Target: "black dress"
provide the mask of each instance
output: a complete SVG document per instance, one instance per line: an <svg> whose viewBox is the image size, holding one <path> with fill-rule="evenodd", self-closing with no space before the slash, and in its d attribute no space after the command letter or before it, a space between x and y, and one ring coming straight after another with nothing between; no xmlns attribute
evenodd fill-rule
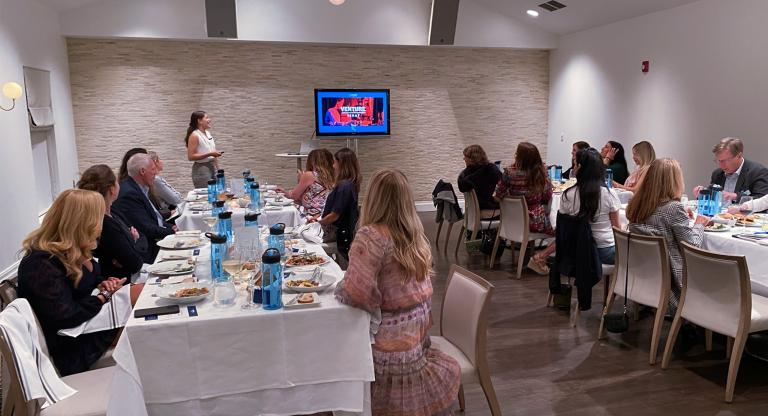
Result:
<svg viewBox="0 0 768 416"><path fill-rule="evenodd" d="M332 225L336 233L336 241L338 250L346 259L354 236L354 230L358 220L359 215L358 202L358 193L354 184L348 180L341 180L333 189L328 196L324 208L322 216L325 216L333 212L340 216ZM330 227L324 227L327 233Z"/></svg>
<svg viewBox="0 0 768 416"><path fill-rule="evenodd" d="M93 272L83 267L83 275L76 288L66 273L64 265L55 257L44 251L32 250L26 254L20 263L18 271L18 296L28 300L41 325L48 349L54 364L62 376L78 373L88 370L107 350L117 335L117 329L86 334L75 337L61 336L57 334L58 330L74 327L93 318L101 309L103 303L95 296L91 296L92 291L103 280L98 263L93 261Z"/></svg>
<svg viewBox="0 0 768 416"><path fill-rule="evenodd" d="M132 275L140 270L144 262L149 259L148 247L146 237L135 242L129 228L121 214L115 211L110 216L104 215L102 232L99 241L98 246L93 253L99 260L101 267L102 275L106 277L125 277L130 279ZM143 254L141 250L143 241ZM116 261L120 266L115 265Z"/></svg>
<svg viewBox="0 0 768 416"><path fill-rule="evenodd" d="M471 165L467 167L460 173L457 183L460 192L468 192L474 188L477 195L479 206L481 210L494 210L499 209L499 204L493 197L494 192L497 184L502 178L502 173L496 165L488 162L487 164Z"/></svg>

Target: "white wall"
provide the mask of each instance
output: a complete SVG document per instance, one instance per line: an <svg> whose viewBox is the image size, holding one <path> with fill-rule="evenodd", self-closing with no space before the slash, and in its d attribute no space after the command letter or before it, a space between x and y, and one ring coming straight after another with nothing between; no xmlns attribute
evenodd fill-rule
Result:
<svg viewBox="0 0 768 416"><path fill-rule="evenodd" d="M359 44L426 45L428 40L431 6L431 0L350 0L341 6L334 6L326 0L237 0L238 39L254 41ZM206 39L204 0L101 0L81 7L64 11L61 16L62 33L66 36L111 37L134 37L176 39ZM457 23L455 45L475 47L510 47L551 49L557 46L557 37L520 20L505 16L477 1L461 0Z"/></svg>
<svg viewBox="0 0 768 416"><path fill-rule="evenodd" d="M553 49L557 47L557 35L542 30L526 22L503 14L478 1L460 0L454 44L458 46L478 46L524 48Z"/></svg>
<svg viewBox="0 0 768 416"><path fill-rule="evenodd" d="M51 71L52 102L55 120L55 132L59 165L59 189L72 187L72 180L78 178L72 108L70 93L67 53L64 39L60 36L57 13L31 0L0 0L0 84L12 80L23 85L23 65ZM16 108L9 112L0 111L0 123L2 127L2 151L0 155L0 193L2 199L0 210L0 270L14 262L22 240L39 223L34 198L35 181L32 162L32 148L24 96L16 104ZM0 97L3 106L7 107L10 103L6 98Z"/></svg>
<svg viewBox="0 0 768 416"><path fill-rule="evenodd" d="M746 157L768 165L768 116L768 101L765 97L768 86L768 26L764 23L768 12L768 2L761 0L704 0L691 4L562 37L558 49L552 52L550 64L551 78L548 143L550 151L549 160L569 164L572 140L586 138L593 146L600 147L608 139L618 139L627 149L638 140L647 139L654 144L658 156L674 157L683 165L687 188L708 182L714 165L710 148L721 138L729 135L741 137L746 141ZM650 59L650 73L641 74L641 60Z"/></svg>

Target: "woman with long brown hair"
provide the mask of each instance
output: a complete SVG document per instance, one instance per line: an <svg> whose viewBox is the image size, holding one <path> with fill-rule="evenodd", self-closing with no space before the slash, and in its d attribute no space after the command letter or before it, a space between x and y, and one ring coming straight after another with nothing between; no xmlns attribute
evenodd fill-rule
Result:
<svg viewBox="0 0 768 416"><path fill-rule="evenodd" d="M520 142L517 148L513 165L506 168L496 188L494 196L499 201L506 197L513 196L523 196L526 201L529 213L529 228L531 232L554 235L554 231L550 221L546 206L552 198L553 187L546 173L546 168L542 161L538 148L533 144L526 142ZM541 274L548 274L544 256L533 256L530 261L528 267ZM555 250L551 248L549 253Z"/></svg>
<svg viewBox="0 0 768 416"><path fill-rule="evenodd" d="M650 142L646 141L641 141L632 146L632 158L637 167L636 170L632 172L626 180L623 185L617 181L613 181L613 186L616 188L633 192L636 192L644 179L649 166L656 158L655 150Z"/></svg>
<svg viewBox="0 0 768 416"><path fill-rule="evenodd" d="M358 197L362 181L359 164L355 152L348 148L343 148L335 153L333 166L335 171L335 185L328 197L321 218L317 219L323 226L324 232L324 242L336 242L338 250L346 259L352 242L359 214L358 203Z"/></svg>
<svg viewBox="0 0 768 416"><path fill-rule="evenodd" d="M460 192L467 192L474 190L477 196L479 207L481 211L481 217L485 218L498 216L499 204L493 197L494 190L502 175L499 169L495 164L489 162L487 155L483 148L480 145L474 144L466 147L463 151L464 160L466 167L458 176L458 187Z"/></svg>
<svg viewBox="0 0 768 416"><path fill-rule="evenodd" d="M122 287L126 279L110 278L106 279L102 277L98 263L92 260L91 251L96 248L105 211L104 198L98 192L76 189L62 191L45 216L41 226L28 235L22 244L23 257L18 268L18 296L28 300L39 321L54 364L62 376L85 371L101 357L117 336L117 329L80 335L75 338L57 335L58 330L77 326L96 316L104 303L108 302L113 294ZM98 295L91 295L95 288L99 290Z"/></svg>
<svg viewBox="0 0 768 416"><path fill-rule="evenodd" d="M460 367L454 359L430 347L428 330L431 325L432 269L432 258L430 246L415 208L413 195L406 178L399 170L387 169L374 173L364 204L358 232L349 254L350 263L344 279L337 286L335 294L340 302L365 310L381 319L372 345L375 376L371 389L372 414L401 415L424 415L447 414L456 399L460 383Z"/></svg>
<svg viewBox="0 0 768 416"><path fill-rule="evenodd" d="M191 114L189 123L185 137L185 144L187 151L187 157L189 161L193 161L192 174L193 183L196 188L205 188L207 185L207 181L214 178L218 167L218 158L222 156L223 152L216 150L216 145L210 131L213 122L205 111L196 111Z"/></svg>
<svg viewBox="0 0 768 416"><path fill-rule="evenodd" d="M334 185L335 181L335 175L333 166L334 160L333 154L328 150L324 148L312 150L307 156L306 167L306 171L298 171L298 185L292 189L284 192L287 197L296 201L304 208L307 215L314 216L321 214L326 203L327 197ZM282 192L281 188L276 189Z"/></svg>
<svg viewBox="0 0 768 416"><path fill-rule="evenodd" d="M626 212L630 231L646 235L663 236L666 242L672 271L673 285L670 295L670 305L673 312L677 307L681 290L683 265L683 261L679 245L681 241L697 246L701 246L703 239L703 228L710 219L699 214L693 226L689 226L689 215L680 200L684 190L683 174L679 164L676 160L667 158L657 159L651 163L644 179L628 206Z"/></svg>

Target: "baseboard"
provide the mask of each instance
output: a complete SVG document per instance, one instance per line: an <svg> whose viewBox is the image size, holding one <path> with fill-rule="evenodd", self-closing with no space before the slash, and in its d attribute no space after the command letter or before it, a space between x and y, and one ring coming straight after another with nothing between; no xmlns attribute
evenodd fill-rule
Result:
<svg viewBox="0 0 768 416"><path fill-rule="evenodd" d="M433 212L437 210L431 201L418 201L415 203L417 212ZM459 205L463 212L464 208L464 202L463 198L458 200Z"/></svg>

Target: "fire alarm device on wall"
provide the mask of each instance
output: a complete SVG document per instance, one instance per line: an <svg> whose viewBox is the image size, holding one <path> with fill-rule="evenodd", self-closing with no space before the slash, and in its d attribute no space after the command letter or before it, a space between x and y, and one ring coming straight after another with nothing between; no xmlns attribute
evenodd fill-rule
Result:
<svg viewBox="0 0 768 416"><path fill-rule="evenodd" d="M648 73L649 71L649 61L647 60L643 61L642 60L641 69L643 73Z"/></svg>

